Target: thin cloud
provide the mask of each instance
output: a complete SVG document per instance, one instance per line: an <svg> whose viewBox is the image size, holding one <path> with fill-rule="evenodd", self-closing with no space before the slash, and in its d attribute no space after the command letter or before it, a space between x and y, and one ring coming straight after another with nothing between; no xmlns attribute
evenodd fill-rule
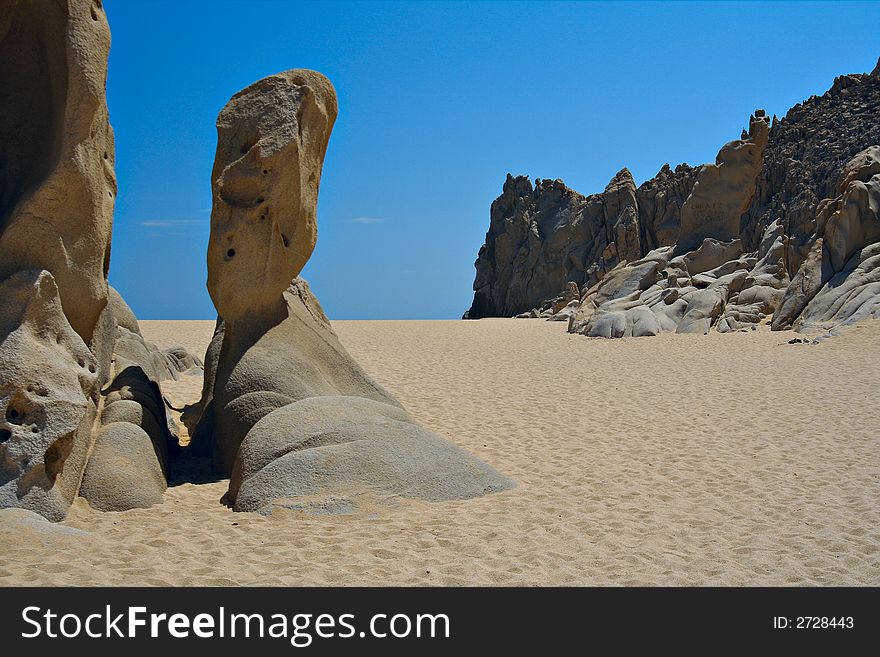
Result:
<svg viewBox="0 0 880 657"><path fill-rule="evenodd" d="M200 224L208 223L203 219L180 219L178 220L147 220L136 222L142 226L152 228L160 228L179 227L187 225Z"/></svg>
<svg viewBox="0 0 880 657"><path fill-rule="evenodd" d="M356 217L351 219L352 223L365 224L373 224L385 222L385 218L375 217Z"/></svg>

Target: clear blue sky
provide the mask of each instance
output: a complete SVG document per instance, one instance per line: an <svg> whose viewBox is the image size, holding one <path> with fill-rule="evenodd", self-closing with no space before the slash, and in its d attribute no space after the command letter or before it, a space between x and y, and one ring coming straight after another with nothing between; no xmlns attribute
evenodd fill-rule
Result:
<svg viewBox="0 0 880 657"><path fill-rule="evenodd" d="M880 55L880 3L802 3L331 3L106 0L113 38L107 96L114 128L120 193L116 208L110 279L141 318L212 318L216 315L205 288L216 114L232 94L261 77L291 68L311 68L327 74L337 89L340 110L325 162L318 213L319 239L305 274L332 319L458 318L470 305L475 258L488 226L489 208L508 172L561 180L582 193L600 192L615 172L627 165L639 183L653 176L664 162L698 164L713 160L722 143L736 138L757 106L782 116L788 107L830 87L835 74L871 71Z"/></svg>

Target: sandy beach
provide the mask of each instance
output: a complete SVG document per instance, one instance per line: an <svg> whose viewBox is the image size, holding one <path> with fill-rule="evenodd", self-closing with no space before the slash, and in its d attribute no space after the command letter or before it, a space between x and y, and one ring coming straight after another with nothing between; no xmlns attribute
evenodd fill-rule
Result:
<svg viewBox="0 0 880 657"><path fill-rule="evenodd" d="M353 515L315 516L279 509L270 516L233 512L219 503L227 481L171 485L161 506L124 512L97 512L78 498L67 518L51 532L38 525L0 525L0 585L880 585L880 388L873 384L880 355L880 322L866 322L819 344L788 344L798 334L768 331L605 340L567 334L564 323L502 319L474 321L342 321L332 323L344 344L369 373L395 394L421 424L448 437L517 481L517 489L468 501L431 503L402 500ZM178 343L202 355L214 329L212 321L141 321L144 336L164 348ZM200 377L185 377L163 391L176 404L198 398Z"/></svg>

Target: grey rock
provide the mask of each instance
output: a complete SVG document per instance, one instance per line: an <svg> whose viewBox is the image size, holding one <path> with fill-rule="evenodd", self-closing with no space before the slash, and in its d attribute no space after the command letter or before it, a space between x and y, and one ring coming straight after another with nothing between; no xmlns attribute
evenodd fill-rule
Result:
<svg viewBox="0 0 880 657"><path fill-rule="evenodd" d="M58 537L62 536L73 537L86 537L90 533L79 529L62 525L48 520L41 515L29 510L18 508L0 508L0 533L7 532L20 539L22 535L31 532L46 537Z"/></svg>
<svg viewBox="0 0 880 657"><path fill-rule="evenodd" d="M773 319L772 328L778 330L791 327L797 330L827 330L876 315L876 280L874 246L880 242L880 173L875 173L880 147L871 147L855 155L844 168L838 197L822 202L816 235L797 273L786 290Z"/></svg>
<svg viewBox="0 0 880 657"><path fill-rule="evenodd" d="M142 428L129 422L113 422L104 426L97 432L94 448L83 478L80 494L91 506L104 511L120 511L136 508L146 508L162 502L164 492L167 486L160 456L152 439Z"/></svg>
<svg viewBox="0 0 880 657"><path fill-rule="evenodd" d="M0 384L0 507L19 507L35 511L52 520L62 519L76 494L90 445L98 385L97 360L67 321L54 279L48 271L25 270L0 283Z"/></svg>
<svg viewBox="0 0 880 657"><path fill-rule="evenodd" d="M688 300L695 303L689 318L709 313L682 330L703 330L707 321L721 331L744 330L772 318L772 328L822 328L873 315L873 261L865 249L878 240L872 221L864 219L872 202L871 179L880 172L880 133L880 75L873 73L838 76L829 91L795 106L780 120L757 109L741 139L724 145L714 163L698 168L665 166L655 178L636 188L626 170L618 174L600 195L582 196L557 181L538 181L533 188L527 178L509 178L500 197L493 203L489 230L476 264L475 296L468 317L541 314L566 281L574 281L583 289L578 309L565 311L571 332L590 334L594 315L598 334L628 334L626 315L642 304L656 314L661 330L676 330L688 311ZM740 290L728 289L726 295L683 293L667 304L658 295L673 288L710 289L717 280L742 269L749 271ZM653 281L628 270L641 257L662 246L676 247ZM825 289L807 317L800 316L821 289Z"/></svg>
<svg viewBox="0 0 880 657"><path fill-rule="evenodd" d="M794 276L812 245L817 229L817 209L823 199L833 199L841 193L841 185L847 163L858 153L880 143L880 123L876 119L880 106L880 76L857 74L848 76L845 88L836 83L825 93L795 105L771 129L762 169L757 179L755 195L742 220L741 236L745 251L755 251L766 227L775 221L779 222L787 239L785 257L785 269Z"/></svg>
<svg viewBox="0 0 880 657"><path fill-rule="evenodd" d="M471 498L514 487L514 483L478 459L458 448L445 439L415 424L402 408L363 398L338 396L312 397L280 408L262 418L247 435L232 473L227 500L238 511L270 511L275 500L318 495L336 499L367 491L380 498L397 496L435 501Z"/></svg>

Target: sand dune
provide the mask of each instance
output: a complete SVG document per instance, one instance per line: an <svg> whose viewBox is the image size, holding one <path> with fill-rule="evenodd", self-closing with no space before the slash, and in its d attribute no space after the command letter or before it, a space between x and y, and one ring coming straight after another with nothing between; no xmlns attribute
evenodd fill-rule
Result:
<svg viewBox="0 0 880 657"><path fill-rule="evenodd" d="M97 585L367 585L560 584L880 585L880 389L874 382L880 355L880 322L867 322L819 345L787 344L796 335L766 331L700 336L663 334L654 338L606 340L566 334L564 324L530 320L333 322L341 339L364 368L397 395L420 423L445 435L518 481L518 489L469 501L432 504L399 500L393 508L372 508L351 516L310 516L282 509L268 517L231 511L219 503L227 482L171 486L161 507L102 514L79 499L62 525L87 532L61 532L26 524L0 523L0 584ZM179 344L203 354L214 322L141 321L145 336L163 347ZM198 397L200 381L194 376L168 388L176 404Z"/></svg>

